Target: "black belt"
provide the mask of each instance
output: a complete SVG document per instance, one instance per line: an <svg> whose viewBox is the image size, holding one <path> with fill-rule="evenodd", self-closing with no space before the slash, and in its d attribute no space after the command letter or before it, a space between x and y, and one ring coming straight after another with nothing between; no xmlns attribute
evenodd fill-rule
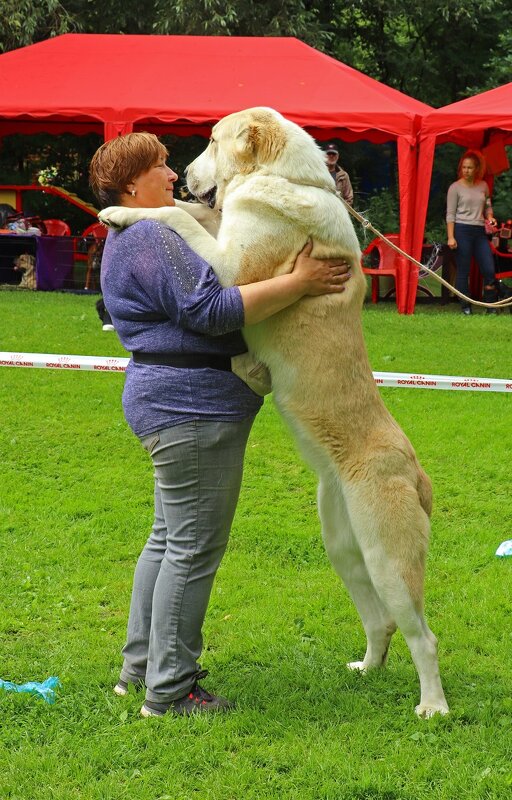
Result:
<svg viewBox="0 0 512 800"><path fill-rule="evenodd" d="M152 365L162 365L183 368L210 368L227 371L231 371L231 357L212 354L202 354L198 353L190 354L159 353L139 352L132 352L132 360L136 363Z"/></svg>

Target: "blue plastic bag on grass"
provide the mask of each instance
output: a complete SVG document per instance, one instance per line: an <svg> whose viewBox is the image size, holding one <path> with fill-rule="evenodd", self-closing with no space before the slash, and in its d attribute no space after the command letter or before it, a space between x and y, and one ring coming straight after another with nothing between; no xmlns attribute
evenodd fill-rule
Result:
<svg viewBox="0 0 512 800"><path fill-rule="evenodd" d="M41 697L47 703L52 705L55 701L55 689L61 685L60 681L58 677L50 677L42 682L29 682L22 684L18 684L0 679L0 688L6 691L10 691L18 693L26 693Z"/></svg>
<svg viewBox="0 0 512 800"><path fill-rule="evenodd" d="M507 556L512 556L512 540L507 540L501 543L496 552L496 556L502 557Z"/></svg>

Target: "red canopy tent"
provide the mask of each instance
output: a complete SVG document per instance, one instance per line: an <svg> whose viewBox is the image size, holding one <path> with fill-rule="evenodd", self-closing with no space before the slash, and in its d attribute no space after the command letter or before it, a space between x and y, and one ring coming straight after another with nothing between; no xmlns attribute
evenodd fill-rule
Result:
<svg viewBox="0 0 512 800"><path fill-rule="evenodd" d="M408 251L412 243L414 198L416 187L416 138L421 118L431 107L388 87L292 38L268 37L216 37L68 34L1 55L0 136L8 133L63 132L86 133L94 130L108 138L135 130L188 135L195 133L208 135L212 125L227 113L257 105L271 106L306 129L318 140L336 137L349 141L364 139L378 143L393 140L397 141L400 201L400 243ZM405 290L399 300L399 310L405 310Z"/></svg>
<svg viewBox="0 0 512 800"><path fill-rule="evenodd" d="M492 144L504 146L512 143L512 82L508 84L432 111L423 117L419 137L419 152L415 212L415 224L413 234L412 253L416 258L420 257L425 227L434 154L436 145L447 142L455 143L467 148L481 149ZM418 269L412 267L409 282L406 313L413 313L416 296L418 277Z"/></svg>

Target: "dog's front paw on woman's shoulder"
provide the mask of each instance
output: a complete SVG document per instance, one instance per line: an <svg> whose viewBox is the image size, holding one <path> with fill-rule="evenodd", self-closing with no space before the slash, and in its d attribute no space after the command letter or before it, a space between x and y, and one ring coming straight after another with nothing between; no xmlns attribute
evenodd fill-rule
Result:
<svg viewBox="0 0 512 800"><path fill-rule="evenodd" d="M98 217L99 222L109 228L116 230L121 229L126 226L127 223L124 218L123 209L117 206L109 207L99 212Z"/></svg>

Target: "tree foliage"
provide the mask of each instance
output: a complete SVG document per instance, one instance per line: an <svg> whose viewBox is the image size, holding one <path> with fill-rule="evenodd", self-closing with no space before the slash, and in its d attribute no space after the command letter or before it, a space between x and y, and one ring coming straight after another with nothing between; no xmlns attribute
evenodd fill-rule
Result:
<svg viewBox="0 0 512 800"><path fill-rule="evenodd" d="M499 40L500 22L510 16L508 0L351 0L339 0L335 4L337 12L336 25L336 44L332 44L332 54L369 75L429 104L439 106L455 101L467 93L468 87L480 85L485 65Z"/></svg>
<svg viewBox="0 0 512 800"><path fill-rule="evenodd" d="M309 3L302 0L268 0L264 2L252 3L242 0L175 0L171 4L165 0L157 0L155 5L156 13L154 28L155 32L165 34L176 33L194 35L275 36L294 36L322 49L327 48L330 36L323 23L315 3Z"/></svg>
<svg viewBox="0 0 512 800"><path fill-rule="evenodd" d="M48 38L78 29L80 24L78 19L71 13L57 0L1 0L0 9L0 52L3 52L28 45Z"/></svg>
<svg viewBox="0 0 512 800"><path fill-rule="evenodd" d="M61 0L74 20L79 32L88 33L131 34L150 34L154 33L153 27L155 19L155 0Z"/></svg>

